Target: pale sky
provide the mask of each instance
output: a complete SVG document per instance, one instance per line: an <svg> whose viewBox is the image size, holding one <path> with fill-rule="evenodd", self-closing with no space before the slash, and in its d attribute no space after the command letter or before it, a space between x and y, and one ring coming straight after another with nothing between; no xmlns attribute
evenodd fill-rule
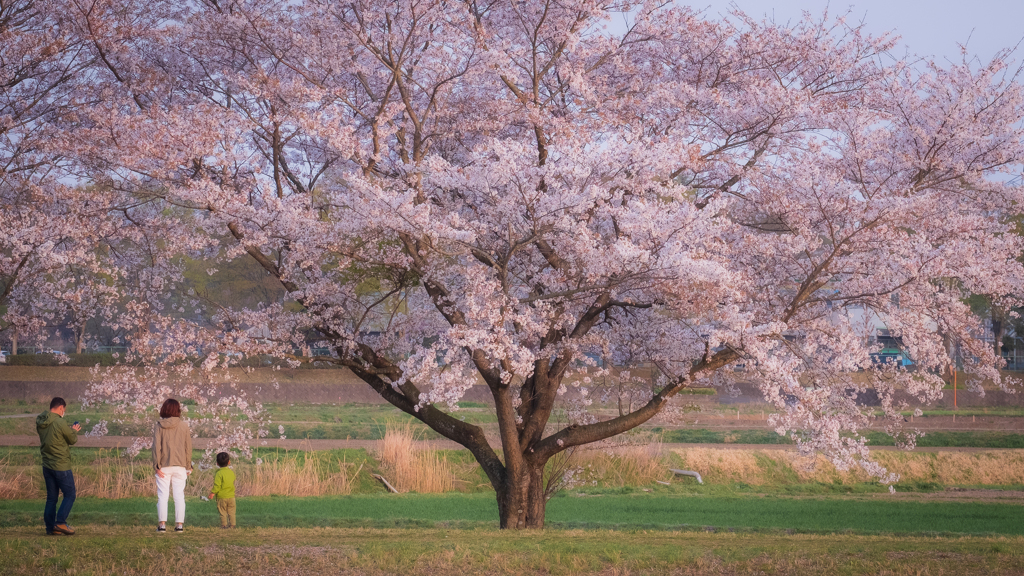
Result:
<svg viewBox="0 0 1024 576"><path fill-rule="evenodd" d="M958 43L967 43L969 52L986 62L1000 49L1020 45L1013 59L1020 64L1024 59L1024 0L772 0L676 0L697 9L707 8L707 16L725 15L733 4L750 15L758 17L769 16L780 22L799 20L804 9L817 16L827 7L831 16L841 14L851 9L848 19L851 23L864 21L869 31L876 34L894 30L901 38L898 43L904 47L893 50L893 56L902 57L908 49L910 54L920 56L934 56L938 60L949 59L960 62Z"/></svg>

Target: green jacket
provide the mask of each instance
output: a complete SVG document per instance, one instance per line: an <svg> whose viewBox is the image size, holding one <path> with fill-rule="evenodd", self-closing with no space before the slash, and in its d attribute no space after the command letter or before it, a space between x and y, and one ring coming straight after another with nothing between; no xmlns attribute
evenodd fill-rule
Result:
<svg viewBox="0 0 1024 576"><path fill-rule="evenodd" d="M227 499L235 497L235 473L229 467L222 467L215 473L214 486L211 492L220 500Z"/></svg>
<svg viewBox="0 0 1024 576"><path fill-rule="evenodd" d="M71 469L71 464L69 447L77 442L77 432L68 425L61 416L48 410L36 417L36 426L41 445L40 449L43 467L56 471L66 471Z"/></svg>

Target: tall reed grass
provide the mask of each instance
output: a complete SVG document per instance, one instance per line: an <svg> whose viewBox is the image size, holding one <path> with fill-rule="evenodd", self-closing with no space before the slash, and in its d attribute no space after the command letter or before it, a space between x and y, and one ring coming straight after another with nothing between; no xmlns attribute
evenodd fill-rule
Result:
<svg viewBox="0 0 1024 576"><path fill-rule="evenodd" d="M268 495L301 496L344 495L352 493L354 484L365 466L314 452L285 452L266 456L257 462L235 460L231 464L236 473L236 488L238 496L264 496ZM99 449L95 460L89 466L73 468L77 495L113 499L137 497L155 497L155 483L152 467L148 459L134 459L123 455L117 450ZM27 499L44 497L45 491L40 465L12 465L10 456L0 460L0 499ZM201 469L197 467L189 479L185 491L188 496L201 496L208 493L213 484L215 469Z"/></svg>
<svg viewBox="0 0 1024 576"><path fill-rule="evenodd" d="M343 460L331 461L312 452L306 452L301 459L296 457L267 460L255 466L248 466L241 469L237 475L236 484L239 488L238 495L243 496L287 495L296 496L346 495L352 493L354 479L363 469L361 462L358 467ZM338 471L331 471L333 463L337 464Z"/></svg>
<svg viewBox="0 0 1024 576"><path fill-rule="evenodd" d="M151 495L155 495L155 486L151 461L134 459L123 455L121 451L114 449L99 449L97 458L87 470L74 471L76 480L76 491L78 495L114 499Z"/></svg>
<svg viewBox="0 0 1024 576"><path fill-rule="evenodd" d="M662 453L662 446L660 442L653 442L649 444L629 444L579 450L572 456L572 463L578 471L577 476L586 483L617 487L650 485L659 480L667 480L671 478L668 462Z"/></svg>
<svg viewBox="0 0 1024 576"><path fill-rule="evenodd" d="M386 424L384 437L381 441L378 457L384 473L391 484L400 492L439 493L448 492L454 490L454 477L451 466L446 457L442 456L436 450L416 448L413 429L410 422L400 423L390 422Z"/></svg>
<svg viewBox="0 0 1024 576"><path fill-rule="evenodd" d="M36 485L42 481L41 470L36 474L38 480L32 476L30 468L23 466L13 466L11 456L0 459L0 499L21 499L33 497L37 494L38 490Z"/></svg>

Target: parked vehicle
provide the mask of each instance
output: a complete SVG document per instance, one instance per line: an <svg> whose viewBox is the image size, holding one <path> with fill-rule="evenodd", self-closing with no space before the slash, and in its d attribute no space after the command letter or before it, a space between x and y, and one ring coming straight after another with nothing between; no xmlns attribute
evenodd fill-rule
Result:
<svg viewBox="0 0 1024 576"><path fill-rule="evenodd" d="M886 348L876 353L871 354L872 361L876 363L893 363L905 367L913 365L914 363L905 352L897 348Z"/></svg>

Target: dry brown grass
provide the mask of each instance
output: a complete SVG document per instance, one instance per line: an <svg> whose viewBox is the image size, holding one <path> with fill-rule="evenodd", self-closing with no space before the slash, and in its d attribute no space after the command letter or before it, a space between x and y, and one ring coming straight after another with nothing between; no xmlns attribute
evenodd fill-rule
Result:
<svg viewBox="0 0 1024 576"><path fill-rule="evenodd" d="M771 485L789 482L861 483L873 480L859 468L839 472L825 457L804 458L794 452L771 450L720 450L712 448L691 448L676 451L686 468L699 472L708 482L719 483L743 482L752 485ZM877 451L873 455L878 462L901 476L900 482L930 482L953 485L1005 485L1024 484L1024 450L995 450L980 452L913 452Z"/></svg>
<svg viewBox="0 0 1024 576"><path fill-rule="evenodd" d="M662 453L662 446L660 442L641 445L627 445L578 451L573 457L574 465L586 471L590 477L604 485L613 486L641 486L653 484L657 480L667 481L671 478L668 464Z"/></svg>
<svg viewBox="0 0 1024 576"><path fill-rule="evenodd" d="M1001 451L917 453L913 455L893 452L878 453L876 456L879 462L909 479L924 481L932 481L947 484L974 484L999 485L1024 484L1024 450L999 450Z"/></svg>
<svg viewBox="0 0 1024 576"><path fill-rule="evenodd" d="M380 444L378 458L388 480L399 492L440 493L452 491L454 487L454 478L451 466L447 460L434 449L414 449L414 434L410 422L400 423L390 422L386 424L384 437Z"/></svg>
<svg viewBox="0 0 1024 576"><path fill-rule="evenodd" d="M310 452L304 453L285 453L257 464L249 461L232 463L236 474L236 487L240 496L262 496L271 495L294 496L346 495L352 492L354 481L364 468L362 464L355 464ZM98 450L98 456L89 466L73 468L78 496L96 497L114 499L136 497L155 497L155 484L150 461L127 458L113 450ZM41 497L46 493L39 465L9 465L10 457L0 460L0 499L29 499ZM208 493L213 484L215 469L197 469L190 477L185 491L188 496L201 496Z"/></svg>
<svg viewBox="0 0 1024 576"><path fill-rule="evenodd" d="M75 472L77 494L81 496L90 496L114 499L155 495L155 489L151 463L147 461L140 461L121 455L118 450L102 450L98 451L98 457L87 470Z"/></svg>
<svg viewBox="0 0 1024 576"><path fill-rule="evenodd" d="M155 495L155 488L152 478L146 474L151 470L150 466L118 455L118 450L100 450L97 458L87 467L80 467L73 469L75 479L77 496L109 498L124 498ZM42 477L41 467L37 465L21 466L10 465L8 458L0 462L0 499L24 499L39 498L45 495L45 487Z"/></svg>
<svg viewBox="0 0 1024 576"><path fill-rule="evenodd" d="M694 448L674 451L683 461L683 468L699 472L708 483L723 483L742 482L754 485L763 485L763 471L755 455L765 451L718 450L711 448ZM779 452L779 456L785 458L788 453Z"/></svg>
<svg viewBox="0 0 1024 576"><path fill-rule="evenodd" d="M0 459L0 499L23 499L35 497L38 493L37 483L41 481L41 472L37 474L38 478L32 476L29 468L22 466L12 466L10 456Z"/></svg>
<svg viewBox="0 0 1024 576"><path fill-rule="evenodd" d="M343 460L337 460L338 472L329 470L331 462L312 453L308 453L301 459L294 457L265 461L257 465L243 467L238 470L236 484L239 496L259 496L276 495L299 496L344 495L352 493L353 479L362 471L362 463L358 467Z"/></svg>
<svg viewBox="0 0 1024 576"><path fill-rule="evenodd" d="M699 472L709 484L745 483L754 486L781 486L812 482L854 484L873 480L859 468L840 472L821 455L809 460L787 450L726 450L709 447L677 450L678 462L657 442L581 450L573 454L570 465L575 471L575 485L596 483L606 486L646 486L670 478L669 468L680 467ZM371 464L349 462L316 452L285 451L264 456L261 464L241 460L234 463L239 495L252 496L277 495L296 496L344 495L352 493ZM873 456L885 467L901 475L901 482L927 482L942 485L1018 486L1024 484L1024 450L996 450L972 452L916 452L876 451ZM388 425L378 456L382 473L402 492L449 493L465 478L476 478L476 463L452 461L440 451L414 448L414 432L409 425ZM74 467L78 495L108 498L153 497L155 493L152 470L148 459L128 459L115 450L99 450L91 464ZM0 457L0 499L40 499L45 492L39 465L30 458ZM185 491L190 496L206 495L213 482L214 469L195 470Z"/></svg>

